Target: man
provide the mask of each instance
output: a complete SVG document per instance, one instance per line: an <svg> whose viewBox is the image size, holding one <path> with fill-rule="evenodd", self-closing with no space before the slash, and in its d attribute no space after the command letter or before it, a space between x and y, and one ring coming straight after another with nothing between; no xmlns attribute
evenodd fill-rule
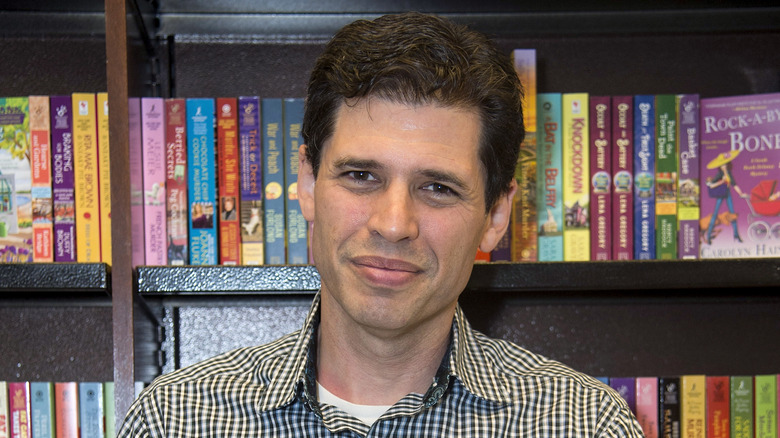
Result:
<svg viewBox="0 0 780 438"><path fill-rule="evenodd" d="M507 436L642 436L640 428L620 395L589 377L503 341L490 339L472 330L456 303L470 276L477 248L490 252L506 230L516 186L513 176L522 129L521 86L509 60L480 34L435 17L412 13L349 24L333 38L316 64L309 83L303 133L305 145L300 148L298 192L304 216L313 224L311 239L314 260L321 277L321 289L302 330L265 346L241 349L159 378L133 405L119 436L259 436L266 437L371 436L488 437Z"/></svg>

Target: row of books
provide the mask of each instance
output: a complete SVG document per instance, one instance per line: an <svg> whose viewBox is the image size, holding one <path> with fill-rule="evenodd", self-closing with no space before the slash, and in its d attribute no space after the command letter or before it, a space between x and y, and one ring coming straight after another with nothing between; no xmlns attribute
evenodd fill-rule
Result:
<svg viewBox="0 0 780 438"><path fill-rule="evenodd" d="M115 436L114 389L113 382L12 382L0 381L0 438L100 438Z"/></svg>
<svg viewBox="0 0 780 438"><path fill-rule="evenodd" d="M607 378L601 379L616 390L626 401L638 420L647 438L668 437L697 438L778 438L778 379L780 375L772 374L721 376L688 375L665 377L647 377Z"/></svg>
<svg viewBox="0 0 780 438"><path fill-rule="evenodd" d="M701 98L695 94L670 95L597 96L586 93L541 93L536 96L536 139L527 139L535 148L535 160L524 169L518 166L519 187L511 230L511 255L493 254L492 260L529 261L571 261L775 257L780 255L780 154L780 93L710 98Z"/></svg>

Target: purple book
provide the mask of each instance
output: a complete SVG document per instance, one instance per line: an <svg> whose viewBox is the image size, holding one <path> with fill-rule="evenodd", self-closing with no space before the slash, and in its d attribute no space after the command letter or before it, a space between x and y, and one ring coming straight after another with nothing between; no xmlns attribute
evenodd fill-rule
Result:
<svg viewBox="0 0 780 438"><path fill-rule="evenodd" d="M632 96L612 96L612 178L613 182L612 195L612 236L613 260L633 260L633 100Z"/></svg>
<svg viewBox="0 0 780 438"><path fill-rule="evenodd" d="M700 99L701 176L702 184L700 223L701 231L700 258L733 258L780 257L780 190L777 185L780 173L780 93Z"/></svg>
<svg viewBox="0 0 780 438"><path fill-rule="evenodd" d="M632 377L624 377L620 378L610 378L609 382L609 386L616 390L627 403L632 413L636 414L636 379Z"/></svg>
<svg viewBox="0 0 780 438"><path fill-rule="evenodd" d="M262 265L264 261L264 245L263 238L264 234L263 215L262 152L261 147L262 141L260 119L260 102L258 96L240 96L238 102L239 148L240 157L239 162L240 207L239 211L241 218L241 259L243 265Z"/></svg>
<svg viewBox="0 0 780 438"><path fill-rule="evenodd" d="M590 96L590 169L591 191L590 195L591 221L590 231L591 235L591 260L598 261L610 260L612 256L611 231L611 220L612 216L611 201L611 137L610 96Z"/></svg>
<svg viewBox="0 0 780 438"><path fill-rule="evenodd" d="M678 227L678 259L697 259L699 255L699 196L700 192L699 115L699 96L695 94L685 94L677 96L678 138L678 192L677 201Z"/></svg>
<svg viewBox="0 0 780 438"><path fill-rule="evenodd" d="M54 211L54 262L76 262L75 219L75 204L73 152L72 115L72 97L68 95L50 96L51 119L52 169L52 180Z"/></svg>

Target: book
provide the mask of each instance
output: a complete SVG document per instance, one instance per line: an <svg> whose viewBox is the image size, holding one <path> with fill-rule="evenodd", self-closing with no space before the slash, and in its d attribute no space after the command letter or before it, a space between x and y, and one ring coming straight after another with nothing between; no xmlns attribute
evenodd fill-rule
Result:
<svg viewBox="0 0 780 438"><path fill-rule="evenodd" d="M656 135L656 155L655 189L656 235L656 259L668 260L677 258L677 161L678 156L677 143L677 133L676 96L669 94L660 94L655 97Z"/></svg>
<svg viewBox="0 0 780 438"><path fill-rule="evenodd" d="M298 197L297 185L299 164L298 155L299 147L303 144L302 129L304 110L304 98L288 98L283 100L284 133L285 153L285 212L287 257L286 255L287 265L308 264L307 223L302 214Z"/></svg>
<svg viewBox="0 0 780 438"><path fill-rule="evenodd" d="M102 382L78 382L79 404L79 422L80 438L105 438L104 421L104 403L103 386Z"/></svg>
<svg viewBox="0 0 780 438"><path fill-rule="evenodd" d="M511 252L511 260L516 261L538 261L537 203L536 198L537 194L536 117L537 106L536 61L536 49L513 49L512 56L514 68L524 88L523 111L523 121L526 132L520 147L518 159L515 170L515 178L517 182L517 190L513 200L513 209L510 216Z"/></svg>
<svg viewBox="0 0 780 438"><path fill-rule="evenodd" d="M8 382L9 402L10 437L15 438L31 438L31 428L30 387L29 382Z"/></svg>
<svg viewBox="0 0 780 438"><path fill-rule="evenodd" d="M616 390L626 402L633 413L636 414L636 397L637 399L636 390L637 392L636 378L632 377L621 377L617 378L609 378L609 386Z"/></svg>
<svg viewBox="0 0 780 438"><path fill-rule="evenodd" d="M778 433L777 421L778 419L778 397L777 374L761 374L754 376L754 414L755 438L778 438Z"/></svg>
<svg viewBox="0 0 780 438"><path fill-rule="evenodd" d="M699 255L699 223L700 181L699 120L699 96L695 94L685 94L676 96L676 102L678 123L678 179L677 202L678 228L678 240L677 255L679 259L697 259Z"/></svg>
<svg viewBox="0 0 780 438"><path fill-rule="evenodd" d="M701 141L701 176L707 189L707 195L701 198L700 226L703 234L700 250L700 258L740 258L777 257L780 253L780 225L777 220L780 210L780 192L777 186L777 180L780 173L780 154L777 146L780 136L780 93L715 98L704 98L700 100Z"/></svg>
<svg viewBox="0 0 780 438"><path fill-rule="evenodd" d="M215 115L214 100L209 98L188 98L186 102L187 124L188 162L188 195L190 206L189 239L190 265L216 265L218 249L217 243L216 196L215 153L216 154L214 135Z"/></svg>
<svg viewBox="0 0 780 438"><path fill-rule="evenodd" d="M730 434L730 402L729 397L730 387L729 376L706 376L706 409L707 413L706 426L707 436L710 438L728 438Z"/></svg>
<svg viewBox="0 0 780 438"><path fill-rule="evenodd" d="M564 261L590 261L590 211L589 204L590 198L588 178L589 174L589 110L588 103L589 97L587 93L564 93L562 97L562 119L563 123L562 136L564 226L563 228L564 256Z"/></svg>
<svg viewBox="0 0 780 438"><path fill-rule="evenodd" d="M260 99L256 96L241 96L238 101L239 148L240 156L239 160L240 172L239 181L240 185L241 249L242 265L262 265L264 261L264 255L263 190L263 170L261 142L262 142L260 120Z"/></svg>
<svg viewBox="0 0 780 438"><path fill-rule="evenodd" d="M99 198L100 214L101 258L104 263L111 265L112 259L111 205L110 151L109 133L108 92L98 92L96 96L97 133L98 145L98 162Z"/></svg>
<svg viewBox="0 0 780 438"><path fill-rule="evenodd" d="M217 111L217 121L218 193L220 204L218 221L219 263L223 265L237 265L241 263L240 243L239 188L239 162L238 139L237 98L222 97L216 99Z"/></svg>
<svg viewBox="0 0 780 438"><path fill-rule="evenodd" d="M659 424L660 436L666 438L680 438L681 434L680 422L681 418L681 407L680 402L681 396L680 381L680 377L673 376L667 377L659 377L658 385L659 395L658 410L659 408Z"/></svg>
<svg viewBox="0 0 780 438"><path fill-rule="evenodd" d="M612 179L613 183L612 194L612 245L613 249L612 260L632 260L634 255L633 220L633 110L633 96L612 96Z"/></svg>
<svg viewBox="0 0 780 438"><path fill-rule="evenodd" d="M655 104L653 95L635 95L634 100L634 157L633 161L634 169L634 259L639 260L653 259L656 257L655 222Z"/></svg>
<svg viewBox="0 0 780 438"><path fill-rule="evenodd" d="M563 261L563 223L564 215L562 197L562 141L561 110L562 98L561 93L540 93L537 97L538 126L537 131L537 221L538 243L538 261Z"/></svg>
<svg viewBox="0 0 780 438"><path fill-rule="evenodd" d="M263 142L263 169L265 244L265 264L272 265L281 265L286 263L285 237L284 174L285 167L284 158L283 123L282 100L277 98L263 98L261 102L261 118Z"/></svg>
<svg viewBox="0 0 780 438"><path fill-rule="evenodd" d="M612 217L611 198L611 160L612 156L611 127L611 100L609 96L590 96L589 105L590 125L589 129L590 167L590 210L590 224L591 260L603 261L612 259L611 224Z"/></svg>
<svg viewBox="0 0 780 438"><path fill-rule="evenodd" d="M53 251L53 207L52 184L51 128L50 105L48 96L29 96L30 121L29 123L30 137L32 228L33 262L54 262Z"/></svg>
<svg viewBox="0 0 780 438"><path fill-rule="evenodd" d="M167 240L166 173L166 150L164 117L165 107L163 98L151 97L142 97L141 102L142 163L143 175L144 243L145 265L167 265Z"/></svg>
<svg viewBox="0 0 780 438"><path fill-rule="evenodd" d="M76 226L76 247L77 261L81 263L90 262L101 262L100 209L99 196L97 126L96 99L95 93L72 93L75 194Z"/></svg>
<svg viewBox="0 0 780 438"><path fill-rule="evenodd" d="M112 438L116 437L116 423L115 392L114 390L115 386L113 381L103 382L103 387L105 419L105 436L108 438Z"/></svg>
<svg viewBox="0 0 780 438"><path fill-rule="evenodd" d="M130 181L130 190L131 242L132 246L131 257L133 267L145 264L144 208L143 181L143 157L141 103L141 99L130 97L128 101L128 150L129 156L128 160Z"/></svg>
<svg viewBox="0 0 780 438"><path fill-rule="evenodd" d="M511 254L511 233L507 227L507 230L496 245L496 246L489 254L490 261L501 261L508 262L512 261Z"/></svg>
<svg viewBox="0 0 780 438"><path fill-rule="evenodd" d="M57 438L79 438L79 426L78 387L76 382L54 382L55 406L55 426Z"/></svg>
<svg viewBox="0 0 780 438"><path fill-rule="evenodd" d="M30 387L31 399L30 403L31 409L31 424L32 438L53 438L55 434L54 386L52 382L31 382Z"/></svg>
<svg viewBox="0 0 780 438"><path fill-rule="evenodd" d="M753 401L754 397L753 388L753 376L745 375L735 376L730 376L730 412L731 438L754 438L753 417Z"/></svg>
<svg viewBox="0 0 780 438"><path fill-rule="evenodd" d="M9 416L9 411L8 388L6 381L0 381L0 438L9 438L10 429Z"/></svg>
<svg viewBox="0 0 780 438"><path fill-rule="evenodd" d="M681 436L684 438L704 438L706 429L706 403L707 399L706 392L706 377L703 375L684 375L680 377L681 383L681 398L680 402L681 418Z"/></svg>
<svg viewBox="0 0 780 438"><path fill-rule="evenodd" d="M165 100L166 148L166 199L167 261L169 265L185 265L189 264L188 243L187 182L186 115L185 100L181 98L173 98Z"/></svg>
<svg viewBox="0 0 780 438"><path fill-rule="evenodd" d="M658 401L659 403L658 380L656 377L636 377L636 417L644 433L646 438L659 438L659 418Z"/></svg>
<svg viewBox="0 0 780 438"><path fill-rule="evenodd" d="M0 262L33 262L32 236L33 222L31 195L31 175L29 121L29 97L0 97L0 131L4 134L0 138Z"/></svg>
<svg viewBox="0 0 780 438"><path fill-rule="evenodd" d="M73 159L72 100L71 96L50 96L52 164L52 191L54 208L53 223L54 234L53 243L53 257L55 262L76 262L75 221L75 185Z"/></svg>

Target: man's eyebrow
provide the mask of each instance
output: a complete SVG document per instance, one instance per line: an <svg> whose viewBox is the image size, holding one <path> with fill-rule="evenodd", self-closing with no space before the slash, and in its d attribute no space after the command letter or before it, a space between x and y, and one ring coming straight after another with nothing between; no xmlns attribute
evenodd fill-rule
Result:
<svg viewBox="0 0 780 438"><path fill-rule="evenodd" d="M384 166L375 160L369 159L362 159L351 157L342 157L335 160L332 166L336 169L351 169L374 170L383 168Z"/></svg>
<svg viewBox="0 0 780 438"><path fill-rule="evenodd" d="M450 185L455 187L461 190L467 189L468 185L466 181L451 172L442 171L434 169L423 169L420 174L439 183L443 183L446 185Z"/></svg>
<svg viewBox="0 0 780 438"><path fill-rule="evenodd" d="M421 169L418 173L426 178L446 185L450 185L461 190L467 189L470 185L463 179L451 172L435 169ZM376 160L368 159L363 159L352 157L342 157L335 160L333 164L333 168L339 170L351 169L358 170L380 170L386 167Z"/></svg>

